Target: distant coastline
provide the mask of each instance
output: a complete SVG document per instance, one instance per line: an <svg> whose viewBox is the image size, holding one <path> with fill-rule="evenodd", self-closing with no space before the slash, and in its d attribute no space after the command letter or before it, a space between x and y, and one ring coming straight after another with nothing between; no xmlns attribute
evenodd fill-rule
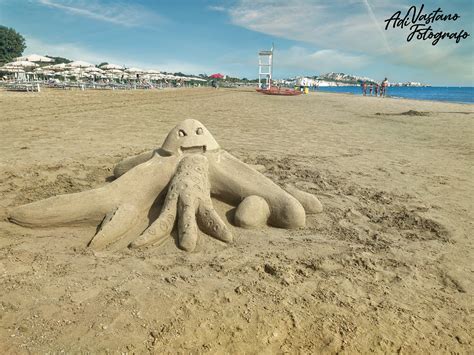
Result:
<svg viewBox="0 0 474 355"><path fill-rule="evenodd" d="M364 83L368 85L380 85L384 78L378 81L372 78L350 74L330 72L324 74L305 77L301 76L280 80L276 80L277 84L292 86L294 85L299 86L334 87L339 86L359 86ZM389 86L418 87L428 87L432 85L414 81L407 81L405 82L389 82Z"/></svg>
<svg viewBox="0 0 474 355"><path fill-rule="evenodd" d="M424 87L408 86L390 86L388 90L387 98L405 99L426 101L447 102L469 104L474 104L474 87L444 87L428 86ZM347 94L362 95L362 92L360 86L351 85L353 86L336 86L320 87L313 91L319 91L326 92ZM381 99L374 96L372 97L375 99Z"/></svg>

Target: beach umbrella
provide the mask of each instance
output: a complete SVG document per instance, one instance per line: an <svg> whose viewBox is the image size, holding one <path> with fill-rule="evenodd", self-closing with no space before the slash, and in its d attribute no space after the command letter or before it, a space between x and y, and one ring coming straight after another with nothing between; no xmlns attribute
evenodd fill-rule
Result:
<svg viewBox="0 0 474 355"><path fill-rule="evenodd" d="M144 70L137 68L129 68L125 70L127 73L134 74L141 74L145 72Z"/></svg>
<svg viewBox="0 0 474 355"><path fill-rule="evenodd" d="M7 65L3 65L5 66L0 67L0 70L4 70L5 71L14 69L18 69L18 67Z"/></svg>
<svg viewBox="0 0 474 355"><path fill-rule="evenodd" d="M4 66L0 68L0 72L1 71L14 74L15 76L15 78L19 78L19 75L17 74L24 73L25 73L25 71L22 67L18 66L4 65Z"/></svg>
<svg viewBox="0 0 474 355"><path fill-rule="evenodd" d="M128 76L128 74L123 71L118 70L114 69L115 70L110 70L103 72L109 77L121 77L123 75Z"/></svg>
<svg viewBox="0 0 474 355"><path fill-rule="evenodd" d="M41 68L48 70L61 71L67 70L68 68L66 63L58 63L60 64L48 65Z"/></svg>
<svg viewBox="0 0 474 355"><path fill-rule="evenodd" d="M160 71L151 69L152 70L145 70L144 73L149 74L160 74Z"/></svg>
<svg viewBox="0 0 474 355"><path fill-rule="evenodd" d="M54 75L54 71L50 70L46 70L43 68L37 68L33 70L34 75L35 74L37 74L45 76L49 76Z"/></svg>
<svg viewBox="0 0 474 355"><path fill-rule="evenodd" d="M209 77L211 78L216 79L223 79L224 77L224 75L220 73L215 73L217 74L213 74Z"/></svg>
<svg viewBox="0 0 474 355"><path fill-rule="evenodd" d="M112 70L107 70L106 73L111 74L124 74L124 71L117 69L110 69Z"/></svg>
<svg viewBox="0 0 474 355"><path fill-rule="evenodd" d="M49 65L42 68L50 70L59 71L66 70L67 68L67 64L65 63L59 63L61 64Z"/></svg>
<svg viewBox="0 0 474 355"><path fill-rule="evenodd" d="M82 69L86 68L95 67L93 64L83 61L74 61L72 62L67 64L67 67L72 69L76 71L75 72L73 75L74 76L82 77L83 75Z"/></svg>
<svg viewBox="0 0 474 355"><path fill-rule="evenodd" d="M76 77L80 74L79 73L78 71L70 70L66 70L61 72L57 72L53 75L57 76L68 77Z"/></svg>
<svg viewBox="0 0 474 355"><path fill-rule="evenodd" d="M67 67L72 68L85 68L94 67L94 64L89 63L84 61L74 61L72 62L67 64Z"/></svg>
<svg viewBox="0 0 474 355"><path fill-rule="evenodd" d="M33 55L24 56L15 58L16 61L20 61L39 62L46 63L55 61L51 58L35 54L31 54Z"/></svg>
<svg viewBox="0 0 474 355"><path fill-rule="evenodd" d="M107 64L100 66L101 69L106 70L122 70L126 69L122 66L114 64Z"/></svg>
<svg viewBox="0 0 474 355"><path fill-rule="evenodd" d="M96 67L89 67L84 69L84 72L91 73L102 73L105 71L101 69Z"/></svg>
<svg viewBox="0 0 474 355"><path fill-rule="evenodd" d="M13 61L15 62L6 63L5 66L17 67L22 68L29 68L38 67L38 64L32 62L26 61Z"/></svg>
<svg viewBox="0 0 474 355"><path fill-rule="evenodd" d="M22 73L26 72L21 68L19 67L9 66L5 65L5 66L0 67L0 71L4 72L15 73Z"/></svg>

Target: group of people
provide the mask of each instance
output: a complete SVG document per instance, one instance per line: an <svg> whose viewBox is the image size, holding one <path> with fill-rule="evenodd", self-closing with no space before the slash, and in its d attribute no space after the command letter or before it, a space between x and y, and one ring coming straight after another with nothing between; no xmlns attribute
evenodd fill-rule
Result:
<svg viewBox="0 0 474 355"><path fill-rule="evenodd" d="M369 95L370 96L376 96L385 97L387 92L388 82L387 78L385 78L380 85L377 83L372 85L372 84L368 85L365 81L361 84L362 88L363 95L365 96Z"/></svg>

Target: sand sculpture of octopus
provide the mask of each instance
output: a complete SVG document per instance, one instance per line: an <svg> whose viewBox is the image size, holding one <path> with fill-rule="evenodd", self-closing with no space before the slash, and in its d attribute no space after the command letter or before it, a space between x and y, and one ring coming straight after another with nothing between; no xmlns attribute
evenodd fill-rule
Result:
<svg viewBox="0 0 474 355"><path fill-rule="evenodd" d="M188 252L194 250L198 236L198 226L204 232L224 242L232 242L232 235L226 224L213 207L212 196L237 207L234 218L234 225L245 228L257 227L267 224L277 227L291 229L305 226L306 213L317 213L322 211L322 206L316 197L290 186L285 187L286 191L253 168L239 160L221 148L209 131L198 120L186 119L171 130L160 148L122 161L113 169L116 180L100 188L72 194L61 195L13 208L7 212L11 222L28 227L43 227L72 225L85 222L100 223L97 232L88 245L96 250L103 249L133 232L130 248L160 243L168 239L173 229L177 223L177 245Z"/></svg>

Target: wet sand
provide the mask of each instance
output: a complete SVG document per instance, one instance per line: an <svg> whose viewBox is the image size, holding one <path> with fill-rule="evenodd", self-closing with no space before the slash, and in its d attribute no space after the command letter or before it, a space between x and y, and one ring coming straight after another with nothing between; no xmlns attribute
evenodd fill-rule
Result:
<svg viewBox="0 0 474 355"><path fill-rule="evenodd" d="M288 97L266 96L247 89L182 89L161 91L44 91L40 93L16 93L0 91L0 290L0 351L4 353L85 352L228 353L327 352L473 353L473 252L473 170L474 154L473 105L467 105L322 93ZM124 158L160 146L168 131L184 118L196 118L205 124L222 147L246 162L264 166L264 174L280 185L291 183L320 197L325 212L307 217L307 227L291 231L267 227L249 231L231 226L236 241L230 246L202 234L194 253L181 252L172 241L159 248L94 252L85 247L97 228L93 226L31 230L5 221L6 208L56 195L86 190L107 184L114 164ZM233 207L215 200L219 214L231 225Z"/></svg>

